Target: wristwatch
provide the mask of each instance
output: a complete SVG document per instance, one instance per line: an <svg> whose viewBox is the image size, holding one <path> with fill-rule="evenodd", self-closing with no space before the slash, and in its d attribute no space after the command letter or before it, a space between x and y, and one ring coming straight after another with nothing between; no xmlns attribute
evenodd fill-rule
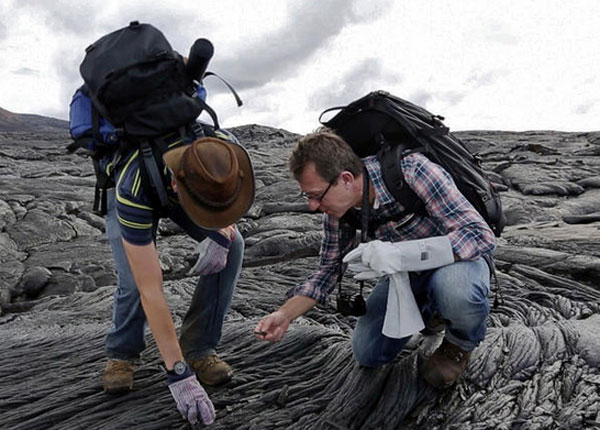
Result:
<svg viewBox="0 0 600 430"><path fill-rule="evenodd" d="M173 369L169 370L168 368L167 371L168 373L173 374L178 376L182 376L186 371L187 367L186 363L182 361L176 361L173 366Z"/></svg>

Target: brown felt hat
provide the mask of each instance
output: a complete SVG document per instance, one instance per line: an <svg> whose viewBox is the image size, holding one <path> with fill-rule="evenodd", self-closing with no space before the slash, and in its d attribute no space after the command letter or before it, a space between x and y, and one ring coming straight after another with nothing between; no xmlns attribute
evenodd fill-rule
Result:
<svg viewBox="0 0 600 430"><path fill-rule="evenodd" d="M173 173L177 188L178 198L183 208L190 218L198 225L206 229L219 229L232 224L240 219L253 203L255 189L253 171L249 155L245 149L240 145L209 137L195 140L192 144L176 148L167 152L163 156L165 163Z"/></svg>

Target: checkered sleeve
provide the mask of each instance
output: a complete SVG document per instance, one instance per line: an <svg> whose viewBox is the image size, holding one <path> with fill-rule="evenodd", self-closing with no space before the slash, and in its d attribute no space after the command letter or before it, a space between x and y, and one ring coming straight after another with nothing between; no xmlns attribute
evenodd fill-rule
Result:
<svg viewBox="0 0 600 430"><path fill-rule="evenodd" d="M344 250L351 244L354 231L350 226L345 225L341 225L337 219L328 215L324 215L323 220L323 237L320 251L319 266L318 270L304 281L300 283L288 291L286 295L289 298L296 295L306 296L315 299L321 304L325 303L327 296L334 290L340 269L340 249Z"/></svg>
<svg viewBox="0 0 600 430"><path fill-rule="evenodd" d="M495 236L483 218L457 188L451 176L441 167L431 161L421 154L414 153L405 157L402 161L402 166L405 179L407 183L425 204L426 209L431 218L436 222L449 238L454 253L462 260L472 260L482 255L492 253L496 246Z"/></svg>

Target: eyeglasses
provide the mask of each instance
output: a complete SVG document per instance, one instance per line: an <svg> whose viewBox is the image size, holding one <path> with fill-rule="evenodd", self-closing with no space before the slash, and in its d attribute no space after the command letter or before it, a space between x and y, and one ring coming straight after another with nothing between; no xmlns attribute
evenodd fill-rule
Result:
<svg viewBox="0 0 600 430"><path fill-rule="evenodd" d="M325 197L327 193L331 187L335 182L335 180L332 180L322 194L320 196L316 197L314 195L310 195L304 192L301 192L300 195L308 200L313 200L317 202L321 202Z"/></svg>

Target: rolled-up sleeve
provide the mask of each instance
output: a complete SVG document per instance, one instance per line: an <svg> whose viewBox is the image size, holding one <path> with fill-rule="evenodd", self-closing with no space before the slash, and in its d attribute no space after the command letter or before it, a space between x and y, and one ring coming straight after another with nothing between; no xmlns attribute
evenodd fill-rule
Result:
<svg viewBox="0 0 600 430"><path fill-rule="evenodd" d="M348 247L352 242L352 237L354 233L354 229L345 225L341 226L337 219L328 215L324 215L323 220L323 237L320 250L319 267L317 271L305 280L289 290L286 295L289 298L296 295L300 295L309 297L323 304L335 287L341 268L341 263L340 252Z"/></svg>

